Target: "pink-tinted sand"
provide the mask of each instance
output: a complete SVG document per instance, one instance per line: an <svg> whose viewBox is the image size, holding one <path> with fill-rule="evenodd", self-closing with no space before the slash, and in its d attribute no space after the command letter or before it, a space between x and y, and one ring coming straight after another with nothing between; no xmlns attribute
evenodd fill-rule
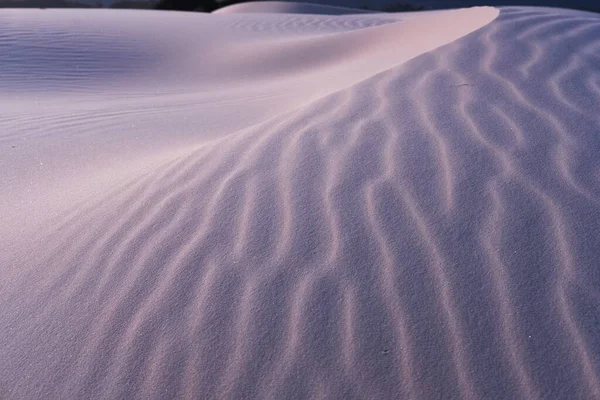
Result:
<svg viewBox="0 0 600 400"><path fill-rule="evenodd" d="M352 14L346 9L273 3L235 6L213 14L142 11L80 10L0 10L0 399L591 399L600 397L600 26L596 14L541 8L482 8L406 14Z"/></svg>

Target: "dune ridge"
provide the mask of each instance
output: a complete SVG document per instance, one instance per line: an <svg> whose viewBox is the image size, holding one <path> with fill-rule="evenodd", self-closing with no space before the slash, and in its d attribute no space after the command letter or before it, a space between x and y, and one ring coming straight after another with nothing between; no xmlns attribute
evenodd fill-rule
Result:
<svg viewBox="0 0 600 400"><path fill-rule="evenodd" d="M589 13L508 6L490 23L464 37L406 60L403 56L383 70L320 92L296 92L296 105L269 118L247 118L248 126L221 126L223 134L176 136L179 145L130 171L105 194L89 196L44 227L30 243L21 236L21 251L0 257L4 266L1 320L0 381L8 398L382 398L432 399L437 398L594 398L599 396L598 273L600 218L599 97L595 50L600 46L600 19ZM107 124L107 131L118 128L106 114L95 119L84 113L73 123ZM131 121L154 123L152 108L139 113L132 106ZM20 133L14 127L3 140L9 144ZM273 103L257 96L265 110ZM191 105L185 113L204 109Z"/></svg>
<svg viewBox="0 0 600 400"><path fill-rule="evenodd" d="M217 9L212 13L261 13L270 14L274 13L297 14L335 15L351 15L358 14L377 13L374 11L354 8L335 6L331 6L314 3L275 1L259 1L250 3L239 3Z"/></svg>

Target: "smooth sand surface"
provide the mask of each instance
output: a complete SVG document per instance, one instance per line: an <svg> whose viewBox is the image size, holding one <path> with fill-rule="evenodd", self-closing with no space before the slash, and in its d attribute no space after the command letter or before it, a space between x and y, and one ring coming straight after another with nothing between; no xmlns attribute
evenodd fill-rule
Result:
<svg viewBox="0 0 600 400"><path fill-rule="evenodd" d="M310 3L279 1L255 1L253 2L239 3L218 9L212 13L276 13L299 14L334 15L345 15L371 13L375 12L361 9L335 6L322 5Z"/></svg>
<svg viewBox="0 0 600 400"><path fill-rule="evenodd" d="M100 10L0 10L0 399L393 399L600 399L600 56L600 19L596 14L538 8L479 8L427 13L319 15L314 5L306 15L301 4L286 12L260 4L257 9L232 9L213 14Z"/></svg>

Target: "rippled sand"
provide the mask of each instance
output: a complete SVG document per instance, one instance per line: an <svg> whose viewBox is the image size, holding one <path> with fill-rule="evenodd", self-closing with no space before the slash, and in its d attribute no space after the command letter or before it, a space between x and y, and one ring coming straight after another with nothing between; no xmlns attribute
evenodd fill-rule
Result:
<svg viewBox="0 0 600 400"><path fill-rule="evenodd" d="M591 399L600 397L600 95L600 16L556 9L513 7L398 14L351 14L345 9L265 3L232 7L213 14L101 10L0 10L0 399L150 399L155 398L256 399L439 399Z"/></svg>

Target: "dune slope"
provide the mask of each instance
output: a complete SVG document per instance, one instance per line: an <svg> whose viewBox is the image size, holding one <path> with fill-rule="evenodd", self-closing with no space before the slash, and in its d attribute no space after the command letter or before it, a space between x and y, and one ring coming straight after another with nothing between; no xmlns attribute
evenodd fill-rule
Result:
<svg viewBox="0 0 600 400"><path fill-rule="evenodd" d="M291 2L281 1L258 1L254 2L239 3L227 6L213 11L214 14L229 13L267 13L271 14L275 13L296 14L335 15L347 15L371 13L375 12L362 9L335 6L331 6L312 3Z"/></svg>
<svg viewBox="0 0 600 400"><path fill-rule="evenodd" d="M0 398L333 398L356 399L423 398L599 398L599 370L600 234L600 75L597 52L600 45L600 18L588 13L529 8L475 9L406 15L369 14L335 16L268 14L263 13L196 15L150 12L8 11L0 13L0 143L5 154L0 160L2 236L0 311Z"/></svg>

